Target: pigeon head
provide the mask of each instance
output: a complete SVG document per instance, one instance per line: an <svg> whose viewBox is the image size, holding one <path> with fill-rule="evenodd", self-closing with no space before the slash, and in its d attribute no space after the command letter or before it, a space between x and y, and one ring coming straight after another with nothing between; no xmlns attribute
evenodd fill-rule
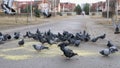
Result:
<svg viewBox="0 0 120 68"><path fill-rule="evenodd" d="M36 45L35 44L31 46L33 46L35 49Z"/></svg>
<svg viewBox="0 0 120 68"><path fill-rule="evenodd" d="M0 36L2 36L3 35L0 31Z"/></svg>
<svg viewBox="0 0 120 68"><path fill-rule="evenodd" d="M12 38L11 35L7 34L7 39L11 39Z"/></svg>
<svg viewBox="0 0 120 68"><path fill-rule="evenodd" d="M108 41L108 44L110 44L110 41Z"/></svg>
<svg viewBox="0 0 120 68"><path fill-rule="evenodd" d="M74 56L79 54L77 54L77 53L73 53Z"/></svg>

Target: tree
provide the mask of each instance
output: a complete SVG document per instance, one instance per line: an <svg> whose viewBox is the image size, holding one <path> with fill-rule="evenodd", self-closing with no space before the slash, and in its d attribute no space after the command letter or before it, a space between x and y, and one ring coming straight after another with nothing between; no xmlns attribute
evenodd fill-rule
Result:
<svg viewBox="0 0 120 68"><path fill-rule="evenodd" d="M37 8L35 8L34 11L34 13L36 17L40 17L40 10Z"/></svg>
<svg viewBox="0 0 120 68"><path fill-rule="evenodd" d="M117 1L115 0L110 0L109 3L109 9L110 7L109 12L109 16L110 18L114 17L116 8L116 5ZM107 17L107 11L102 13L104 14L101 16L106 17Z"/></svg>
<svg viewBox="0 0 120 68"><path fill-rule="evenodd" d="M21 13L30 13L31 11L31 6L30 5L26 5L28 6L24 6L26 7L21 9Z"/></svg>
<svg viewBox="0 0 120 68"><path fill-rule="evenodd" d="M85 11L85 14L88 15L89 15L89 8L90 4L86 3L83 7L83 11Z"/></svg>
<svg viewBox="0 0 120 68"><path fill-rule="evenodd" d="M116 2L118 1L114 0L110 0L109 5L109 6L111 10L108 12L112 12L114 16L116 8Z"/></svg>
<svg viewBox="0 0 120 68"><path fill-rule="evenodd" d="M81 14L82 10L80 5L79 4L75 7L74 11L79 15Z"/></svg>

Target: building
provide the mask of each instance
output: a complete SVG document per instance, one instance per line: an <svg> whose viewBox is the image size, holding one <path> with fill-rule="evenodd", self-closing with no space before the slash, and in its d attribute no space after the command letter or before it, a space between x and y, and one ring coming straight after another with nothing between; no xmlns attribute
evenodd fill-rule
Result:
<svg viewBox="0 0 120 68"><path fill-rule="evenodd" d="M60 12L73 12L76 6L76 4L74 3L64 2L66 3L60 3Z"/></svg>
<svg viewBox="0 0 120 68"><path fill-rule="evenodd" d="M119 13L120 11L120 0L109 0L109 11L116 11L116 9ZM104 4L103 12L106 12L108 8L107 6L108 2L107 4L108 0L106 0L106 2Z"/></svg>
<svg viewBox="0 0 120 68"><path fill-rule="evenodd" d="M31 1L14 1L13 6L13 7L17 12L18 13L19 13L27 12L22 10L26 10L28 5L29 6L31 5ZM48 0L49 4L50 2L50 7L51 11L55 12L56 11L57 13L59 5L60 1L61 0ZM42 3L42 0L36 0L32 1L33 10L35 7L39 7L37 6ZM28 8L29 8L30 7L28 7Z"/></svg>
<svg viewBox="0 0 120 68"><path fill-rule="evenodd" d="M101 2L92 3L92 5L90 11L93 12L101 12L105 11L106 3L107 2L105 2L99 1Z"/></svg>

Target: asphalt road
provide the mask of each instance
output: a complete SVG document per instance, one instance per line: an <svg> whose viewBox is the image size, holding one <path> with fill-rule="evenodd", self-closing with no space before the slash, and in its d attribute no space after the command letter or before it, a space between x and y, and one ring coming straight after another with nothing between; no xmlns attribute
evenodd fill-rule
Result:
<svg viewBox="0 0 120 68"><path fill-rule="evenodd" d="M61 57L62 53L56 45L49 46L48 44L45 45L50 47L50 50L43 50L43 51L39 53L35 51L32 47L32 44L39 44L39 42L34 41L30 39L25 39L26 43L25 43L24 47L18 47L18 43L17 45L18 40L12 40L8 41L4 44L0 45L0 68L119 68L120 66L119 62L120 63L119 59L120 55L119 52L111 55L108 57L104 57L101 55L99 53L100 50L106 48L107 41L110 40L119 46L119 35L114 35L112 30L105 26L96 24L94 20L87 16L72 16L74 17L69 17L64 19L56 20L54 21L53 19L50 21L46 23L38 25L31 25L17 28L17 27L13 29L3 30L0 32L13 34L15 31L20 32L23 34L27 31L30 31L35 32L38 27L42 32L46 31L50 29L54 33L66 31L73 33L79 32L85 30L89 33L90 33L92 38L94 37L102 34L105 33L107 34L107 38L103 40L99 40L99 41L95 43L90 42L84 43L86 42L82 42L78 48L75 47L71 47L74 51L75 52L79 54L79 56L74 56L76 57L71 58L71 60L65 60L67 59L63 56L62 55Z"/></svg>

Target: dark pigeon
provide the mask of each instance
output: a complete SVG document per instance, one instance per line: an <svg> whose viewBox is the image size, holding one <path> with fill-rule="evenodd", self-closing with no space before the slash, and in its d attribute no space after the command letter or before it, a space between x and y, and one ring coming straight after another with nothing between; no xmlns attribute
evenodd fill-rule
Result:
<svg viewBox="0 0 120 68"><path fill-rule="evenodd" d="M33 34L29 31L27 32L26 33L26 34L22 37L27 38L25 37L32 38L32 36Z"/></svg>
<svg viewBox="0 0 120 68"><path fill-rule="evenodd" d="M58 47L63 48L69 45L69 43L65 42L61 42L63 43L58 44Z"/></svg>
<svg viewBox="0 0 120 68"><path fill-rule="evenodd" d="M37 34L41 34L41 33L38 28L36 32Z"/></svg>
<svg viewBox="0 0 120 68"><path fill-rule="evenodd" d="M18 42L19 46L23 46L25 42L24 39L22 39Z"/></svg>
<svg viewBox="0 0 120 68"><path fill-rule="evenodd" d="M95 42L100 38L97 37L95 38L94 38L90 41Z"/></svg>
<svg viewBox="0 0 120 68"><path fill-rule="evenodd" d="M20 32L14 32L14 39L19 39L20 37Z"/></svg>
<svg viewBox="0 0 120 68"><path fill-rule="evenodd" d="M74 44L77 48L80 44L80 40L76 40Z"/></svg>
<svg viewBox="0 0 120 68"><path fill-rule="evenodd" d="M68 58L70 59L72 57L76 55L78 55L78 54L73 52L72 50L65 47L62 49L63 54Z"/></svg>
<svg viewBox="0 0 120 68"><path fill-rule="evenodd" d="M104 35L98 36L98 38L103 39L106 37L106 34L102 34Z"/></svg>
<svg viewBox="0 0 120 68"><path fill-rule="evenodd" d="M12 38L11 35L7 34L4 35L4 40L10 40Z"/></svg>
<svg viewBox="0 0 120 68"><path fill-rule="evenodd" d="M120 33L119 28L119 27L120 26L116 25L114 34L119 34Z"/></svg>
<svg viewBox="0 0 120 68"><path fill-rule="evenodd" d="M3 36L2 32L0 32L0 36Z"/></svg>
<svg viewBox="0 0 120 68"><path fill-rule="evenodd" d="M113 46L115 46L109 41L108 40L107 47L109 47L109 48Z"/></svg>

